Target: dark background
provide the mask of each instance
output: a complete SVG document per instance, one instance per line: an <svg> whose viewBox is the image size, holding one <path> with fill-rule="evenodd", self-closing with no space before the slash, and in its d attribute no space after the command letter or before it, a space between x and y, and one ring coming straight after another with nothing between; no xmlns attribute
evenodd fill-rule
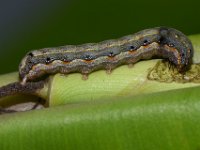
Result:
<svg viewBox="0 0 200 150"><path fill-rule="evenodd" d="M18 65L24 55L29 51L34 49L38 49L46 47L53 47L71 44L78 44L90 42L99 42L99 41L118 37L133 33L140 30L157 26L168 26L179 29L187 35L200 33L200 1L196 0L165 0L167 1L159 0L90 0L30 0L0 0L0 74L19 70L18 69Z"/></svg>

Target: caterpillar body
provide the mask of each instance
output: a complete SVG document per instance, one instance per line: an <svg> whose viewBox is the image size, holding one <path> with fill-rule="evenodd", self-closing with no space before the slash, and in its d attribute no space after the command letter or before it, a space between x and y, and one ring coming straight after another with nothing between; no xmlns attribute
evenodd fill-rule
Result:
<svg viewBox="0 0 200 150"><path fill-rule="evenodd" d="M104 41L99 43L89 43L81 45L70 45L54 48L46 48L38 50L34 50L26 54L22 60L19 66L19 74L20 80L19 82L11 83L0 88L0 98L2 97L19 93L33 93L38 89L42 89L44 86L44 81L42 77L51 74L59 73L66 74L73 72L79 72L85 75L97 70L104 69L109 71L121 65L126 64L133 64L137 62L142 59L150 59L155 57L160 58L167 59L171 63L177 68L179 72L184 72L190 65L192 60L193 54L193 47L190 40L181 32L177 30L172 28L162 27L155 27L157 28L147 29L143 30L134 34L122 37L122 38Z"/></svg>
<svg viewBox="0 0 200 150"><path fill-rule="evenodd" d="M19 66L19 75L24 85L28 81L33 81L47 74L51 74L60 73L67 74L73 72L79 72L86 75L96 70L102 69L111 70L122 64L133 64L142 59L149 59L153 57L168 59L171 63L175 65L180 72L185 70L190 63L193 55L193 49L192 45L190 41L184 34L177 30L172 28L160 27L155 27L157 28L147 29L139 32L132 35L125 36L121 38L117 39L104 41L99 43L89 43L81 45L70 45L54 48L47 48L36 50L30 52L24 57Z"/></svg>

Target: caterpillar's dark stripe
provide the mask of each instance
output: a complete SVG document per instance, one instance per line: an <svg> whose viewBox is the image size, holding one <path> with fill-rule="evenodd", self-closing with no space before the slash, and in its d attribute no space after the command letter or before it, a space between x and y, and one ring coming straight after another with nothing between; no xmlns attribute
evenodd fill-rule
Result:
<svg viewBox="0 0 200 150"><path fill-rule="evenodd" d="M130 35L114 40L109 40L98 43L90 43L82 45L75 46L71 45L55 48L47 48L30 52L25 56L21 63L19 67L19 74L24 84L27 80L30 81L37 79L45 74L62 73L79 72L83 74L87 74L93 71L100 69L104 69L109 70L123 64L131 64L136 62L142 59L149 59L156 55L159 58L163 58L167 59L175 65L179 71L183 71L188 65L191 61L193 54L193 48L191 43L189 39L181 32L171 28L161 27L155 27L157 28L147 29L139 32L132 35Z"/></svg>

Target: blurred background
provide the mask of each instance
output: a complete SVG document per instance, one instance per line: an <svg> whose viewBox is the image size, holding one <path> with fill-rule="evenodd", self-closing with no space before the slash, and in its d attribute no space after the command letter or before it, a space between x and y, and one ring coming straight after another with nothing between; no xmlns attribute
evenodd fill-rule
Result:
<svg viewBox="0 0 200 150"><path fill-rule="evenodd" d="M48 47L54 47L71 44L78 44L92 42L98 42L103 40L116 38L139 31L143 29L158 26L167 26L176 28L188 35L191 34L196 34L200 33L199 8L200 1L196 0L192 0L188 1L184 0L167 0L165 1L159 0L92 0L25 0L0 0L0 74L16 71L18 70L18 65L25 54L30 50Z"/></svg>

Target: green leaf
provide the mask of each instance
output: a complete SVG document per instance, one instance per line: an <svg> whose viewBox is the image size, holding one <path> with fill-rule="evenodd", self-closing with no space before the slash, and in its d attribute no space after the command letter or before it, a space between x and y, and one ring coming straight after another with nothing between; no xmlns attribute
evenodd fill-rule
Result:
<svg viewBox="0 0 200 150"><path fill-rule="evenodd" d="M131 97L126 97L119 100L109 100L71 104L40 110L0 116L0 146L1 150L18 149L22 150L23 149L74 149L85 150L94 149L99 150L114 149L118 150L129 149L136 149L140 150L150 149L175 150L179 149L183 150L192 149L199 149L200 145L200 114L199 87L183 89Z"/></svg>

